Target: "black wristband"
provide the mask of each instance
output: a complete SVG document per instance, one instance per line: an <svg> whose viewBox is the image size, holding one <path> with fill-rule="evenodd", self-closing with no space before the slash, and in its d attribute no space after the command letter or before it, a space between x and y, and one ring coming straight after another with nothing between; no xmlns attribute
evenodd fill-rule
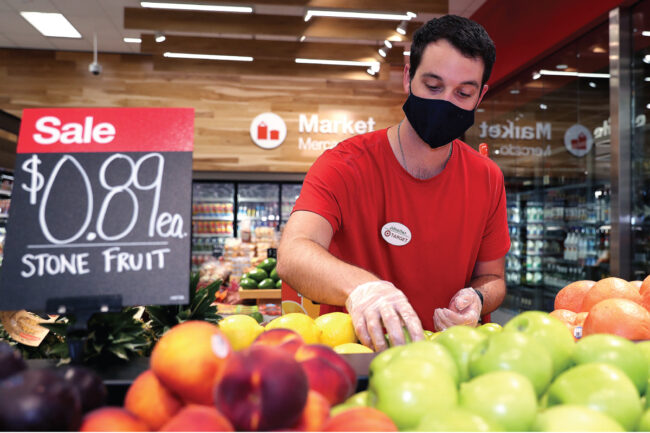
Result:
<svg viewBox="0 0 650 433"><path fill-rule="evenodd" d="M480 300L481 304L481 307L483 307L484 302L484 298L482 293L478 290L474 288L472 288L478 296Z"/></svg>

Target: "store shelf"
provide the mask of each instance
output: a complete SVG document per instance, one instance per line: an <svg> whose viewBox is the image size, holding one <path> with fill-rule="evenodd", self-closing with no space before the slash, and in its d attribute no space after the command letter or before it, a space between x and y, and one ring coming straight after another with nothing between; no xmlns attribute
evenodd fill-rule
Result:
<svg viewBox="0 0 650 433"><path fill-rule="evenodd" d="M238 202L241 203L252 203L250 202L257 203L277 203L277 198L246 198L240 197L242 198L238 198Z"/></svg>
<svg viewBox="0 0 650 433"><path fill-rule="evenodd" d="M222 198L195 198L191 201L194 203L211 203L215 204L230 203L234 203L233 199L226 198L220 199Z"/></svg>
<svg viewBox="0 0 650 433"><path fill-rule="evenodd" d="M191 219L198 221L232 221L234 217L225 217L213 216L215 217L209 216L205 216L195 215L191 217L193 218Z"/></svg>
<svg viewBox="0 0 650 433"><path fill-rule="evenodd" d="M0 197L10 197L11 195L11 191L7 190L4 190L0 189Z"/></svg>
<svg viewBox="0 0 650 433"><path fill-rule="evenodd" d="M257 221L263 221L261 220L268 221L279 221L279 218L277 218L274 216L275 217L271 219L267 216L268 217L258 217L260 216L253 217L251 216L243 217L238 216L237 221L241 221L242 219L246 218L250 220Z"/></svg>
<svg viewBox="0 0 650 433"><path fill-rule="evenodd" d="M194 251L194 250L190 253L195 256L203 255L207 255L212 256L212 251Z"/></svg>
<svg viewBox="0 0 650 433"><path fill-rule="evenodd" d="M281 289L240 289L239 292L240 299L281 299Z"/></svg>
<svg viewBox="0 0 650 433"><path fill-rule="evenodd" d="M8 213L0 213L0 219L4 219L8 218Z"/></svg>
<svg viewBox="0 0 650 433"><path fill-rule="evenodd" d="M192 237L201 237L201 238L205 237L209 238L214 237L231 237L234 235L231 233L194 233L193 232Z"/></svg>

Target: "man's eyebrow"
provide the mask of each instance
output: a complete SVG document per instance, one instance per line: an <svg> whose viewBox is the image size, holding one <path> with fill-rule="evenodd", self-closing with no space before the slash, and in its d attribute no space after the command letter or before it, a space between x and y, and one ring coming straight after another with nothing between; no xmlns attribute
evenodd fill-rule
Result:
<svg viewBox="0 0 650 433"><path fill-rule="evenodd" d="M423 75L424 77L436 79L444 82L443 78L438 75L434 73L424 73ZM465 81L460 84L465 85L470 85L475 87L477 88L481 87L477 84L479 83L473 80L468 80L470 81Z"/></svg>

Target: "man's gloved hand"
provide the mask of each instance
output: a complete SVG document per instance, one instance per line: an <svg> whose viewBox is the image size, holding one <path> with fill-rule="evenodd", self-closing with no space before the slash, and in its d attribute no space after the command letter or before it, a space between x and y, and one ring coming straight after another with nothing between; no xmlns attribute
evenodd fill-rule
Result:
<svg viewBox="0 0 650 433"><path fill-rule="evenodd" d="M405 343L402 322L406 327L413 341L424 339L423 329L419 318L403 293L388 281L374 281L359 285L350 293L346 301L346 307L351 316L356 334L363 344L370 347L374 347L377 352L387 348L383 328L385 327L392 344L397 345Z"/></svg>
<svg viewBox="0 0 650 433"><path fill-rule="evenodd" d="M456 325L461 325L476 326L480 318L482 307L482 300L473 288L464 288L457 292L451 300L448 308L439 308L434 311L434 326L436 331L442 331L449 327Z"/></svg>

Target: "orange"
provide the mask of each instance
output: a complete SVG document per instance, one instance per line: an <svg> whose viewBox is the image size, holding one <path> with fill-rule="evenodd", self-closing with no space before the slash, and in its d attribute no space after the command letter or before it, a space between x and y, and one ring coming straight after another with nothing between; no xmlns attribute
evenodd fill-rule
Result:
<svg viewBox="0 0 650 433"><path fill-rule="evenodd" d="M574 321L574 325L577 326L583 326L585 321L589 314L588 312L581 312L577 314Z"/></svg>
<svg viewBox="0 0 650 433"><path fill-rule="evenodd" d="M118 407L105 406L94 410L85 415L79 431L84 432L145 432L150 430L147 424L126 410Z"/></svg>
<svg viewBox="0 0 650 433"><path fill-rule="evenodd" d="M558 319L567 325L570 329L573 327L577 314L571 310L563 309L557 309L548 314Z"/></svg>
<svg viewBox="0 0 650 433"><path fill-rule="evenodd" d="M575 312L580 312L584 298L587 292L596 284L595 281L587 280L579 280L568 285L559 291L556 296L554 306L555 311L563 309Z"/></svg>
<svg viewBox="0 0 650 433"><path fill-rule="evenodd" d="M587 293L584 298L580 312L590 312L591 308L603 300L613 298L620 298L629 300L639 304L641 303L641 296L638 290L630 283L620 278L610 277L598 281Z"/></svg>
<svg viewBox="0 0 650 433"><path fill-rule="evenodd" d="M627 299L613 298L601 301L592 307L583 325L583 336L601 333L606 333L618 335L633 340L645 340L650 339L650 313L640 305Z"/></svg>
<svg viewBox="0 0 650 433"><path fill-rule="evenodd" d="M647 291L649 291L650 287L650 275L643 280L643 281L639 290L641 295L642 295Z"/></svg>
<svg viewBox="0 0 650 433"><path fill-rule="evenodd" d="M635 281L630 281L630 285L631 284L640 291L641 287L643 283L642 281L638 280L633 280Z"/></svg>
<svg viewBox="0 0 650 433"><path fill-rule="evenodd" d="M219 380L227 360L233 353L230 343L224 333L216 326L210 323L201 321L188 321L174 327L161 338L154 348L151 355L151 368L163 385L188 403L211 405L214 399L213 390L215 383Z"/></svg>

